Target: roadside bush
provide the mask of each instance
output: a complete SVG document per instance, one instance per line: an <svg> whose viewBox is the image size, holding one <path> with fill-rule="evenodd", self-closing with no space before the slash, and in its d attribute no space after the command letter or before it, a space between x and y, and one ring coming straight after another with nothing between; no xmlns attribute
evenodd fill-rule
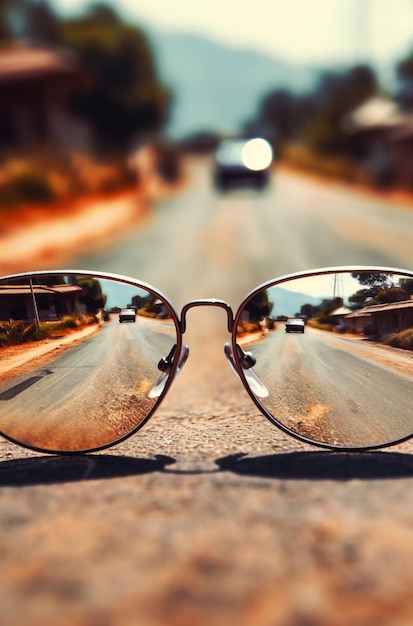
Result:
<svg viewBox="0 0 413 626"><path fill-rule="evenodd" d="M78 195L94 193L110 193L122 189L130 188L136 186L136 174L121 157L114 157L106 162L102 161L100 162L84 154L77 153L72 155L70 166L70 177L71 191L73 195Z"/></svg>
<svg viewBox="0 0 413 626"><path fill-rule="evenodd" d="M52 183L51 177L47 169L37 164L29 162L11 162L8 166L2 170L0 178L0 205L5 207L8 206L14 206L25 203L34 204L43 204L52 202L56 197L56 193Z"/></svg>
<svg viewBox="0 0 413 626"><path fill-rule="evenodd" d="M385 338L385 343L391 346L407 350L413 350L413 327L400 332L391 334Z"/></svg>
<svg viewBox="0 0 413 626"><path fill-rule="evenodd" d="M97 323L97 319L93 316L80 315L78 316L65 316L62 320L55 322L41 322L39 328L35 322L30 323L14 320L0 321L0 347L16 345L33 341L38 341L52 337L58 332L65 330L74 329Z"/></svg>
<svg viewBox="0 0 413 626"><path fill-rule="evenodd" d="M40 325L39 330L34 322L29 324L22 321L11 320L7 321L0 321L0 347L15 345L32 341L37 341L45 338L51 334L51 329L49 329L44 325Z"/></svg>
<svg viewBox="0 0 413 626"><path fill-rule="evenodd" d="M156 311L149 311L145 308L141 308L137 310L137 315L144 317L155 319L158 318L158 315Z"/></svg>
<svg viewBox="0 0 413 626"><path fill-rule="evenodd" d="M80 324L77 319L71 316L66 316L62 318L62 320L58 323L59 325L59 329L72 329L77 328Z"/></svg>
<svg viewBox="0 0 413 626"><path fill-rule="evenodd" d="M252 333L261 332L262 332L262 329L259 323L260 322L250 322L245 320L241 320L238 322L237 329L237 335L241 336L244 335Z"/></svg>
<svg viewBox="0 0 413 626"><path fill-rule="evenodd" d="M23 330L21 322L9 321L2 321L0 324L0 346L2 347L8 345L10 345L19 340L22 335Z"/></svg>
<svg viewBox="0 0 413 626"><path fill-rule="evenodd" d="M155 150L157 158L157 171L166 183L173 183L178 181L181 175L181 167L180 169L181 162L179 149L171 144L158 142L155 146Z"/></svg>
<svg viewBox="0 0 413 626"><path fill-rule="evenodd" d="M340 156L326 156L316 152L304 146L296 144L293 144L284 148L283 155L283 160L286 164L303 171L329 178L333 180L342 181L350 183L357 181L357 175L354 164L347 158Z"/></svg>
<svg viewBox="0 0 413 626"><path fill-rule="evenodd" d="M65 316L57 323L60 330L65 329L77 328L93 324L98 322L97 317L90 315L84 315L80 315L72 316ZM56 322L52 322L52 324L56 324Z"/></svg>
<svg viewBox="0 0 413 626"><path fill-rule="evenodd" d="M330 323L323 322L318 319L314 318L307 320L306 324L307 326L326 331L333 332L334 328L332 324Z"/></svg>
<svg viewBox="0 0 413 626"><path fill-rule="evenodd" d="M106 163L85 155L74 153L66 156L58 155L40 155L36 158L12 158L0 165L0 210L12 209L24 205L52 205L56 202L95 194L106 194L120 190L134 188L136 184L136 173L128 165L125 159L115 156Z"/></svg>

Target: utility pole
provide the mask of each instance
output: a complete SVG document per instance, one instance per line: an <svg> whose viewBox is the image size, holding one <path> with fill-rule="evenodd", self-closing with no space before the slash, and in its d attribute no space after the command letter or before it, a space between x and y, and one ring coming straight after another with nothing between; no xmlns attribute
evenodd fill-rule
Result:
<svg viewBox="0 0 413 626"><path fill-rule="evenodd" d="M40 329L40 319L37 304L35 295L34 291L32 278L29 279L30 284L30 288L33 304L34 309L36 326L38 332Z"/></svg>

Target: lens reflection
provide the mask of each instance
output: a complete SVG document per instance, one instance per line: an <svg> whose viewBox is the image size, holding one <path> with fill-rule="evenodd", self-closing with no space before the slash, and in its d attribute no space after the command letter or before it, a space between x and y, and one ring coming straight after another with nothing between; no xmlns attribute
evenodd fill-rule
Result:
<svg viewBox="0 0 413 626"><path fill-rule="evenodd" d="M244 305L237 318L237 343L256 357L254 371L268 391L267 397L260 397L259 402L270 415L294 433L318 443L342 447L368 447L381 446L411 436L413 429L413 378L411 352L413 345L413 277L408 275L361 271L317 275L278 283L257 293Z"/></svg>
<svg viewBox="0 0 413 626"><path fill-rule="evenodd" d="M82 451L110 445L138 427L158 402L152 391L161 374L158 368L158 360L169 355L177 341L177 330L169 306L159 295L137 285L94 276L49 274L17 279L0 281L0 430L7 436L25 445L49 451Z"/></svg>

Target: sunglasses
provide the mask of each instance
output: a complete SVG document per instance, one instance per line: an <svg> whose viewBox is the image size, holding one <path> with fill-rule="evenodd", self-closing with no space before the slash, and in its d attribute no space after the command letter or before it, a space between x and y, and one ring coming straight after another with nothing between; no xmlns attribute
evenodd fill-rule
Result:
<svg viewBox="0 0 413 626"><path fill-rule="evenodd" d="M164 295L148 284L124 276L79 270L43 271L0 278L0 434L9 441L39 452L70 454L96 451L116 444L137 432L152 416L188 358L189 349L183 342L189 309L201 306L222 307L226 312L230 340L225 346L225 356L256 406L271 423L298 440L330 449L365 450L393 445L413 437L413 272L400 269L373 267L334 267L287 275L258 286L245 297L235 314L225 301L210 299L189 301L179 315Z"/></svg>

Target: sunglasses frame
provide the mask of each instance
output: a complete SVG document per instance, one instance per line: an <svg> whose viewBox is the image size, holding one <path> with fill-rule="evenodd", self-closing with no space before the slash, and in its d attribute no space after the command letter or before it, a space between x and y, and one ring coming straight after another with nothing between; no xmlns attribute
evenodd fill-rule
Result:
<svg viewBox="0 0 413 626"><path fill-rule="evenodd" d="M307 271L290 273L261 283L247 294L239 305L235 313L227 302L219 299L200 299L189 301L183 306L179 315L169 298L150 284L128 276L91 270L75 269L42 270L1 276L0 281L33 278L40 276L82 276L105 280L111 280L143 289L162 300L167 306L176 330L176 343L172 354L162 359L161 371L167 372L167 378L162 390L155 403L148 413L131 431L112 442L83 450L52 450L23 443L0 431L0 435L12 443L37 452L60 455L76 455L95 452L113 447L134 435L145 425L157 410L165 397L175 378L187 360L189 349L183 342L183 337L187 327L187 314L190 309L203 306L223 308L227 315L227 328L231 336L231 342L224 345L226 356L233 370L240 380L257 409L275 426L289 436L303 443L329 450L344 452L367 451L386 448L410 440L413 436L413 432L409 435L390 442L365 446L345 446L317 441L293 431L276 419L261 403L250 387L245 372L253 365L249 360L249 354L244 352L237 343L237 330L238 322L246 304L263 290L298 279L302 279L324 275L351 273L372 273L395 274L413 279L413 271L392 267L352 265L350 266L335 266L312 269Z"/></svg>
<svg viewBox="0 0 413 626"><path fill-rule="evenodd" d="M375 444L364 446L345 446L317 441L293 431L279 421L260 403L259 399L252 391L245 377L244 370L241 365L239 356L236 349L236 328L243 308L253 297L266 288L284 284L293 280L323 275L330 275L356 272L361 273L372 273L395 274L413 279L413 271L392 267L353 265L351 266L339 266L319 268L301 272L291 273L263 283L252 290L241 302L233 319L232 346L237 373L251 399L263 415L274 425L286 434L303 443L332 451L345 452L361 452L387 448L407 441L413 438L413 431L410 435L382 444Z"/></svg>

